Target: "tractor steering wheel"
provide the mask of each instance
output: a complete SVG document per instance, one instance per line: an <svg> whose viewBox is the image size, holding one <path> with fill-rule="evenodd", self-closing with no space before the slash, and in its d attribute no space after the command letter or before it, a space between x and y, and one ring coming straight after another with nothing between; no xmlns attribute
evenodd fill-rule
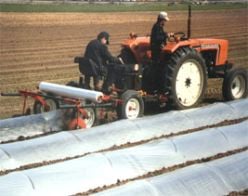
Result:
<svg viewBox="0 0 248 196"><path fill-rule="evenodd" d="M176 32L171 36L170 35L169 40L172 41L179 41L187 39L186 38L186 36L184 32Z"/></svg>

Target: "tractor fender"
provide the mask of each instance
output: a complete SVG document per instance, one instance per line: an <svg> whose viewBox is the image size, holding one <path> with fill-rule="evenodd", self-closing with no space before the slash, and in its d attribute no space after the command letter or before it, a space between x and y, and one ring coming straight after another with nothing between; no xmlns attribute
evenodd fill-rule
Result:
<svg viewBox="0 0 248 196"><path fill-rule="evenodd" d="M216 66L225 64L227 62L228 52L228 46L229 44L227 40L221 39L187 39L189 40L185 40L169 42L166 45L163 49L164 52L169 53L173 53L180 48L184 47L188 47L196 49L199 52L207 51L212 50L216 50L217 53L216 58Z"/></svg>

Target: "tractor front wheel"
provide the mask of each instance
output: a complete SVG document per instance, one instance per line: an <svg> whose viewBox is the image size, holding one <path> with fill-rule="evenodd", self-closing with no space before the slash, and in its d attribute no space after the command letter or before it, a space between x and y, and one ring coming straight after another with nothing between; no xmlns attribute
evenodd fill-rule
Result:
<svg viewBox="0 0 248 196"><path fill-rule="evenodd" d="M131 90L127 90L127 91L123 93L121 97L122 103L117 106L117 114L119 119L135 119L139 117L143 116L144 110L144 103L142 98L138 93L137 91Z"/></svg>
<svg viewBox="0 0 248 196"><path fill-rule="evenodd" d="M179 48L176 52L172 54L168 62L168 66L167 70L166 75L167 86L169 94L169 101L175 108L180 109L184 109L194 107L200 102L205 92L206 87L207 83L207 73L204 59L202 57L197 51L191 48Z"/></svg>
<svg viewBox="0 0 248 196"><path fill-rule="evenodd" d="M222 90L223 97L225 101L229 101L237 99L244 98L248 96L248 77L247 70L243 69L233 69L226 73L226 74L223 81Z"/></svg>

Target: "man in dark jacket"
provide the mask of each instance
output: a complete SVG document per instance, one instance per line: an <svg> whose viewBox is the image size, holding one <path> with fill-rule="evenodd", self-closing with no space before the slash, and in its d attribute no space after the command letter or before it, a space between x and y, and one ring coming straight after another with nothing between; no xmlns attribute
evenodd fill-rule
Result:
<svg viewBox="0 0 248 196"><path fill-rule="evenodd" d="M153 63L155 63L159 62L160 58L160 54L162 49L166 44L166 39L167 41L168 36L167 32L164 31L164 26L166 21L170 21L169 20L168 16L166 12L160 12L157 18L157 22L153 25L151 33L151 41L150 39L151 47L152 57Z"/></svg>
<svg viewBox="0 0 248 196"><path fill-rule="evenodd" d="M90 41L86 48L86 50L84 56L85 58L90 60L92 66L94 66L94 70L95 72L93 76L95 90L101 90L100 84L100 80L102 76L104 76L108 75L107 77L107 81L106 88L107 88L114 83L114 74L112 73L111 64L119 64L120 60L116 57L112 56L108 49L107 45L109 44L109 35L107 32L103 31L103 32L99 33L97 37L97 39ZM91 75L85 75L85 82L86 88L90 88L90 79Z"/></svg>
<svg viewBox="0 0 248 196"><path fill-rule="evenodd" d="M168 16L166 12L160 12L157 18L156 22L153 26L151 32L150 44L151 48L152 62L152 66L150 70L151 71L150 75L151 79L150 83L152 91L156 91L156 90L160 93L164 93L165 91L165 82L164 73L166 68L160 63L160 55L162 50L166 44L166 43L168 36L167 32L164 31L165 22L169 20Z"/></svg>

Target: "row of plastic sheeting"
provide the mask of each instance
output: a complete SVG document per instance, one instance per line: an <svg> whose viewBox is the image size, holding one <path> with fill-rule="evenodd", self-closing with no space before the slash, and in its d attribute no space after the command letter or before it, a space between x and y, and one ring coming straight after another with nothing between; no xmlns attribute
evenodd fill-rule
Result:
<svg viewBox="0 0 248 196"><path fill-rule="evenodd" d="M182 196L180 195L189 196L213 196L226 195L233 191L242 191L248 188L248 151L240 153L224 158L206 163L194 165L165 174L154 177L136 181L130 182L122 186L101 192L94 195L101 196L105 196L109 195L114 196L135 196L139 195L146 196Z"/></svg>
<svg viewBox="0 0 248 196"><path fill-rule="evenodd" d="M55 195L70 195L79 192L83 192L106 185L116 184L116 182L134 178L160 169L174 166L192 160L196 160L209 157L232 150L239 149L248 146L248 121L246 121L235 125L210 129L170 138L157 140L141 145L114 151L110 151L101 153L95 153L79 158L23 171L13 172L0 177L0 193L3 195L48 195L52 193ZM239 180L233 173L236 182ZM6 162L5 164L10 164Z"/></svg>
<svg viewBox="0 0 248 196"><path fill-rule="evenodd" d="M178 133L186 130L215 124L227 120L243 118L248 116L248 99L227 103L221 103L210 105L205 107L182 111L176 111L142 118L134 120L124 120L92 128L85 131L80 130L68 132L64 132L24 141L0 145L0 149L2 156L0 156L0 169L3 170L17 168L24 165L76 156L111 148L113 146L119 146L123 144L146 140L164 135L169 135L172 133Z"/></svg>
<svg viewBox="0 0 248 196"><path fill-rule="evenodd" d="M212 106L208 106L200 109L199 108L180 112L177 111L152 117L139 120L135 123L129 123L122 128L127 129L134 129L141 128L143 124L150 127L152 130L157 129L162 125L169 122L172 120L172 124L178 119L179 120L187 121L185 128L194 128L200 126L208 125L208 121L211 123L217 123L223 120L238 118L245 116L247 116L247 99L236 102L224 104L220 103ZM67 116L63 110L61 111L55 111L36 115L26 116L2 120L0 120L0 142L5 142L11 140L16 140L21 137L29 137L49 132L56 131L61 131L65 129L67 120ZM122 126L127 123L122 122L122 124L117 123L117 124L105 127L104 129L114 129L117 127ZM176 128L181 130L183 128L183 124L181 124L176 127L173 125L175 129ZM158 134L162 135L160 128ZM200 115L204 118L199 118L198 115ZM210 116L206 115L209 112ZM231 108L233 104L234 108ZM170 122L168 126L171 126ZM203 114L206 112L204 116Z"/></svg>
<svg viewBox="0 0 248 196"><path fill-rule="evenodd" d="M0 120L0 142L4 142L12 140L16 140L21 137L29 137L38 135L43 134L48 132L59 131L65 130L65 116L63 111L57 110L58 111L53 111L48 113L44 113L35 115L24 116L13 118L2 120Z"/></svg>

